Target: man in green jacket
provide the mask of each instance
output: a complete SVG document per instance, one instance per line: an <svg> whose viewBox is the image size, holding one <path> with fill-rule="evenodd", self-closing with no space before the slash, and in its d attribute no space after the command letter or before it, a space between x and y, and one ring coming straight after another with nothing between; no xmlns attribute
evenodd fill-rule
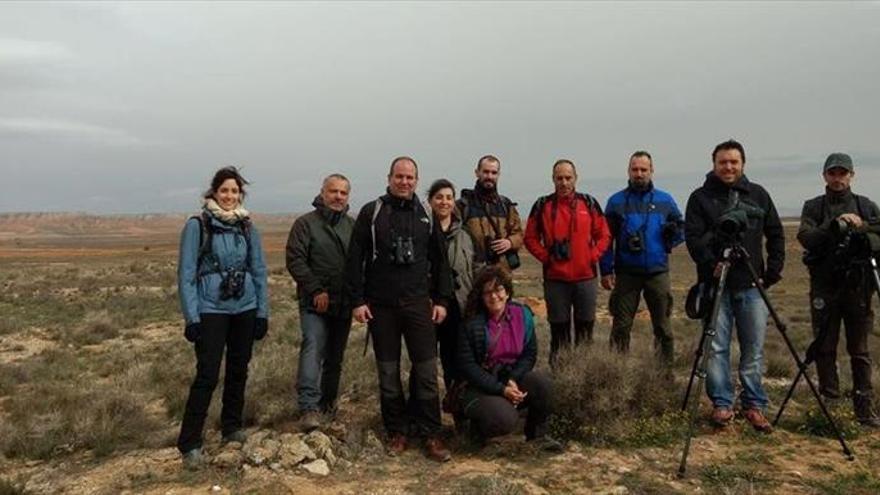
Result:
<svg viewBox="0 0 880 495"><path fill-rule="evenodd" d="M810 300L813 331L817 341L808 352L808 359L815 359L821 393L827 398L836 399L841 397L837 371L837 348L841 324L845 327L846 347L849 354L853 387L852 399L856 418L863 425L874 428L880 427L880 419L872 408L872 361L869 353L868 336L872 331L874 319L871 301L875 289L871 261L880 247L880 210L875 203L866 197L853 193L850 187L854 174L853 162L849 154L833 153L826 159L822 175L826 184L825 193L805 202L797 238L806 250L804 260L810 271Z"/></svg>
<svg viewBox="0 0 880 495"><path fill-rule="evenodd" d="M334 414L343 359L351 324L351 305L344 288L345 264L354 221L347 213L350 183L344 175L332 174L324 179L321 192L313 201L314 211L297 218L290 231L286 249L286 265L296 283L302 333L297 382L298 405L301 413L301 427L307 431L319 428L322 413Z"/></svg>

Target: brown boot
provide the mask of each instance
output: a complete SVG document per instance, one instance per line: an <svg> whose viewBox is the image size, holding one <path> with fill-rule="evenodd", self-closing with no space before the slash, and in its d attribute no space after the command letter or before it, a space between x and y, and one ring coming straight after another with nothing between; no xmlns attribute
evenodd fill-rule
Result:
<svg viewBox="0 0 880 495"><path fill-rule="evenodd" d="M394 457L399 455L403 453L407 448L407 439L406 435L399 433L390 433L386 446L387 451L388 455Z"/></svg>
<svg viewBox="0 0 880 495"><path fill-rule="evenodd" d="M743 411L743 415L752 426L756 430L763 433L772 433L772 426L765 417L760 409L756 408L749 408Z"/></svg>
<svg viewBox="0 0 880 495"><path fill-rule="evenodd" d="M430 459L439 462L445 462L451 460L451 453L441 438L437 437L430 437L425 442L425 454Z"/></svg>

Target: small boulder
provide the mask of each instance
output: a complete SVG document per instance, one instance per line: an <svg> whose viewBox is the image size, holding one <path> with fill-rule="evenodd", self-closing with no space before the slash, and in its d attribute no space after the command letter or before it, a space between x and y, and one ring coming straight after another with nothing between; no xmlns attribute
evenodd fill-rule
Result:
<svg viewBox="0 0 880 495"><path fill-rule="evenodd" d="M302 465L302 468L306 471L313 474L321 476L326 476L330 474L330 469L326 461L322 459L316 460Z"/></svg>

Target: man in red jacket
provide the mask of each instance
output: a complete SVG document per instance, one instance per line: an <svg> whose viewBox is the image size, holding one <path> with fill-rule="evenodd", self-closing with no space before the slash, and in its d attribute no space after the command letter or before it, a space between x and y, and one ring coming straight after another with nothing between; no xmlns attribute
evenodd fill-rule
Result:
<svg viewBox="0 0 880 495"><path fill-rule="evenodd" d="M571 342L572 311L574 315L575 343L591 341L594 326L597 289L597 262L610 244L611 235L599 203L591 196L576 191L577 175L575 165L569 160L561 159L553 165L552 173L555 192L538 199L532 207L528 220L524 241L526 247L543 265L545 298L551 331L550 363L555 366L557 351Z"/></svg>

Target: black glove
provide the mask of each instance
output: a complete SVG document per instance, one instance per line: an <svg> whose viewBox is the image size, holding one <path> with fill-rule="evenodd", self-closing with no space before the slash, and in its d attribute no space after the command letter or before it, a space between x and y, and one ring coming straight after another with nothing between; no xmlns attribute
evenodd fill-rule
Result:
<svg viewBox="0 0 880 495"><path fill-rule="evenodd" d="M201 337L201 324L197 322L198 323L192 323L185 326L185 330L184 334L187 341L194 343Z"/></svg>
<svg viewBox="0 0 880 495"><path fill-rule="evenodd" d="M254 332L253 334L254 340L262 340L266 336L268 329L268 318L256 318L254 328Z"/></svg>
<svg viewBox="0 0 880 495"><path fill-rule="evenodd" d="M764 275L763 280L765 288L769 288L779 282L782 278L780 274L776 272L766 272Z"/></svg>

